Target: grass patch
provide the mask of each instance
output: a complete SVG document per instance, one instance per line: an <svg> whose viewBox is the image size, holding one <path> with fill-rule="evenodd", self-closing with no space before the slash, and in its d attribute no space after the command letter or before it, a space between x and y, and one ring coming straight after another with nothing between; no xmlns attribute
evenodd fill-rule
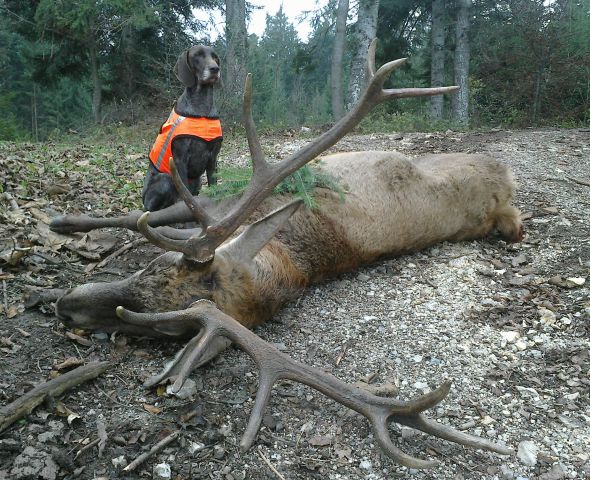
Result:
<svg viewBox="0 0 590 480"><path fill-rule="evenodd" d="M301 198L308 207L312 209L317 208L317 203L312 196L315 188L327 188L339 194L341 201L344 201L344 191L335 178L330 175L321 172L316 168L310 165L306 165L286 178L274 189L273 193L277 194L286 193L293 194L296 198ZM230 167L220 169L217 176L220 182L216 185L213 185L203 189L203 194L218 200L232 197L240 195L246 190L252 176L252 167L247 168Z"/></svg>

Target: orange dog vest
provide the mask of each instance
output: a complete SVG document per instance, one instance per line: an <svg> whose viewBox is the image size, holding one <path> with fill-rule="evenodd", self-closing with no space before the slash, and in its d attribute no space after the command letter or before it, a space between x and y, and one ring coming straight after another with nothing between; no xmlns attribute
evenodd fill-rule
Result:
<svg viewBox="0 0 590 480"><path fill-rule="evenodd" d="M222 132L220 120L201 117L185 117L177 114L174 109L166 121L162 126L149 155L151 161L159 172L170 174L169 160L172 156L171 147L173 139L179 136L188 136L197 137L206 141L211 141L222 137Z"/></svg>

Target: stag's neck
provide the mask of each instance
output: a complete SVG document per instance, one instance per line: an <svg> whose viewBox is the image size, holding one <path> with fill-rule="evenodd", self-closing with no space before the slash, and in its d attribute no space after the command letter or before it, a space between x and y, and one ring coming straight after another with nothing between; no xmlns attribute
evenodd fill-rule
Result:
<svg viewBox="0 0 590 480"><path fill-rule="evenodd" d="M198 84L193 87L185 88L184 92L179 98L176 103L175 109L177 113L184 116L197 117L218 117L218 113L214 101L214 94L213 85L206 85Z"/></svg>
<svg viewBox="0 0 590 480"><path fill-rule="evenodd" d="M267 320L284 304L298 297L308 285L329 277L351 270L367 259L356 249L349 245L338 226L319 211L312 211L303 207L290 220L291 225L270 241L254 259L252 277L258 303L258 311L255 318L255 325ZM340 202L337 195L330 194L323 198L325 203ZM301 248L302 241L314 248Z"/></svg>

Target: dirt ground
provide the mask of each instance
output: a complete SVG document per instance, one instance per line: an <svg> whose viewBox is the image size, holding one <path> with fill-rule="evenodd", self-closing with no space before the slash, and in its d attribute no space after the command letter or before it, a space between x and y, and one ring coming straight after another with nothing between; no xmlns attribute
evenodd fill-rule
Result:
<svg viewBox="0 0 590 480"><path fill-rule="evenodd" d="M521 244L508 244L496 238L460 244L442 244L418 253L379 263L312 287L256 333L295 358L328 371L346 381L398 385L400 398L408 398L431 390L449 377L454 383L449 397L428 415L441 422L513 447L515 454L508 457L466 448L392 425L393 438L406 453L440 461L439 466L422 472L401 467L380 453L365 419L304 386L287 382L278 384L254 448L242 454L237 447L256 393L257 369L240 350L232 349L192 376L197 389L184 400L167 395L162 389L143 390L142 381L159 371L181 344L99 333L69 332L55 318L51 303L24 309L24 293L36 288L66 288L90 281L105 281L128 276L158 254L157 248L142 243L103 263L99 263L138 234L113 231L70 241L47 233L46 221L57 213L91 210L92 214L116 214L132 207L143 172L142 146L114 145L101 152L86 146L0 144L0 167L5 190L0 205L0 304L0 406L8 403L66 368L64 361L110 360L114 365L101 376L44 405L0 434L0 479L53 478L296 479L386 479L402 477L446 479L535 479L590 478L590 130L532 130L477 133L394 134L352 135L341 141L334 150L399 150L412 157L435 152L486 152L511 165L520 186L514 203L524 212L526 236ZM180 438L128 475L120 469L176 429ZM265 150L282 156L308 140L294 136L263 138ZM247 152L244 141L228 141L223 149L221 163L241 163ZM167 463L172 477L155 475L154 466ZM96 441L103 426L108 438L101 453ZM114 178L121 183L111 192L104 190ZM106 161L114 155L128 161L113 164Z"/></svg>

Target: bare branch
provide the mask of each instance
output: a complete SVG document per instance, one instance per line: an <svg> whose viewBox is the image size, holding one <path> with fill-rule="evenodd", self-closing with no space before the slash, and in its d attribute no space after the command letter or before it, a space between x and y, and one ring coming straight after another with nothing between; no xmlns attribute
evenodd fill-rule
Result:
<svg viewBox="0 0 590 480"><path fill-rule="evenodd" d="M162 450L169 444L175 440L180 435L180 431L175 431L160 441L155 445L147 452L140 455L122 470L128 472L132 471L148 459Z"/></svg>
<svg viewBox="0 0 590 480"><path fill-rule="evenodd" d="M80 384L97 377L101 374L110 366L110 362L93 362L86 365L81 366L71 371L59 376L32 389L22 396L13 402L0 408L0 432L4 430L13 423L23 417L29 414L48 397L57 397L72 388Z"/></svg>

